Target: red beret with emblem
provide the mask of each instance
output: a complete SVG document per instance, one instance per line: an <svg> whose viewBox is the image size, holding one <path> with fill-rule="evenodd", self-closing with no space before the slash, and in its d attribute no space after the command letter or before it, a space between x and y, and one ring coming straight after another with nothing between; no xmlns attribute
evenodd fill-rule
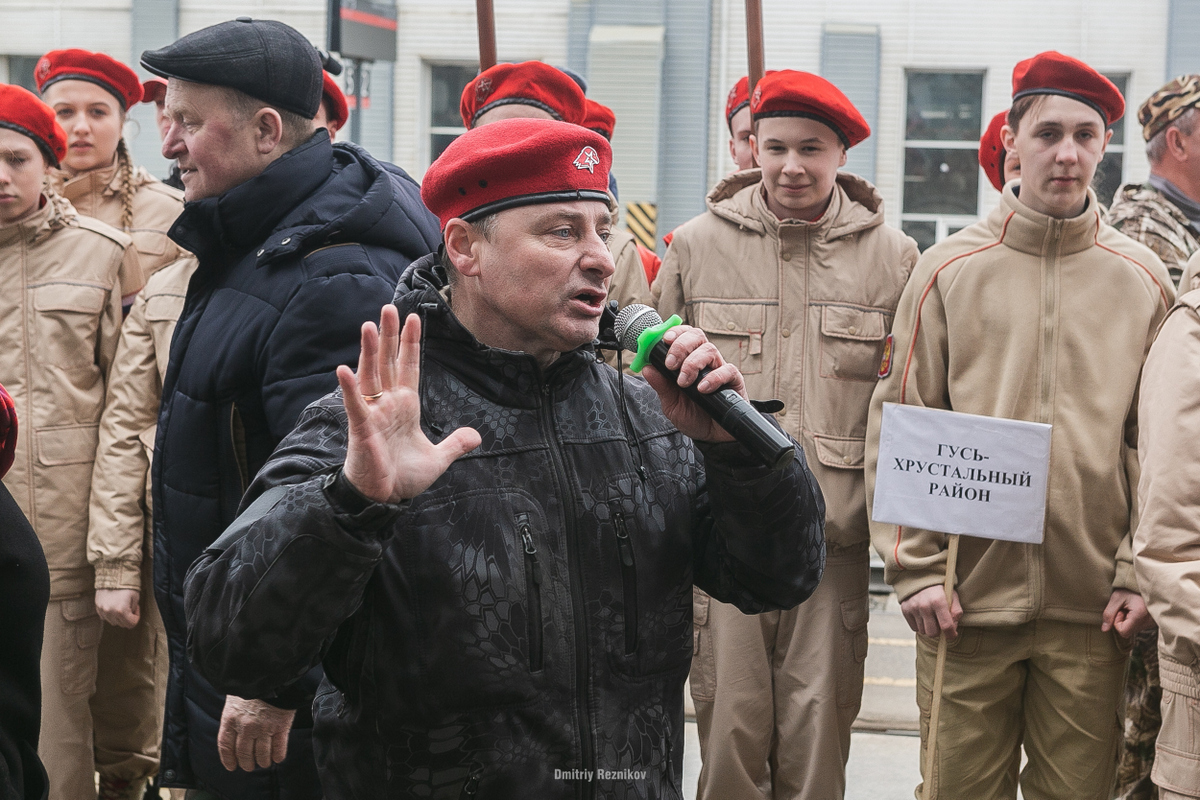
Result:
<svg viewBox="0 0 1200 800"><path fill-rule="evenodd" d="M748 76L742 76L735 84L727 96L725 116L732 135L732 119L741 109L749 106L750 101ZM776 70L767 70L765 74L770 76Z"/></svg>
<svg viewBox="0 0 1200 800"><path fill-rule="evenodd" d="M1107 125L1111 125L1123 116L1125 108L1124 98L1114 84L1087 64L1079 60L1054 51L1047 51L1018 63L1014 69L1012 79L1014 101L1026 96L1050 94L1068 97L1088 105L1099 113Z"/></svg>
<svg viewBox="0 0 1200 800"><path fill-rule="evenodd" d="M8 84L0 84L0 127L18 132L32 139L52 166L57 167L67 153L67 137L57 121L54 111L32 93L22 87Z"/></svg>
<svg viewBox="0 0 1200 800"><path fill-rule="evenodd" d="M334 123L340 129L344 126L349 117L349 110L346 98L341 88L335 78L327 72L324 71L322 95L327 107L327 118Z"/></svg>
<svg viewBox="0 0 1200 800"><path fill-rule="evenodd" d="M114 95L126 110L143 99L143 86L135 72L127 66L109 56L80 49L54 50L43 55L36 65L34 76L39 92L43 94L48 87L62 80L83 80L99 86Z"/></svg>
<svg viewBox="0 0 1200 800"><path fill-rule="evenodd" d="M0 478L5 475L14 461L18 430L18 424L15 405L11 397L1 385L0 388Z"/></svg>
<svg viewBox="0 0 1200 800"><path fill-rule="evenodd" d="M590 99L586 99L586 114L583 126L598 133L611 141L615 127L616 118L614 112L610 108Z"/></svg>
<svg viewBox="0 0 1200 800"><path fill-rule="evenodd" d="M421 193L423 202L439 219L443 230L452 218L461 218L469 222L509 208L543 203L585 200L612 203L607 190L612 157L611 147L603 136L578 125L543 119L507 119L473 129L455 139L425 173Z"/></svg>
<svg viewBox="0 0 1200 800"><path fill-rule="evenodd" d="M152 77L142 83L143 90L142 103L162 103L165 99L165 95L168 83L165 79L158 77Z"/></svg>
<svg viewBox="0 0 1200 800"><path fill-rule="evenodd" d="M755 89L750 106L754 121L775 117L803 117L817 120L833 129L848 149L870 137L870 126L846 95L829 81L815 74L791 70L781 70L764 76Z"/></svg>
<svg viewBox="0 0 1200 800"><path fill-rule="evenodd" d="M460 113L465 127L472 129L480 116L496 107L511 104L529 105L549 113L556 119L579 125L583 124L586 114L586 100L582 89L567 74L552 66L538 61L529 61L513 64L498 64L481 73L465 87L460 102Z"/></svg>
<svg viewBox="0 0 1200 800"><path fill-rule="evenodd" d="M980 165L991 183L998 191L1002 191L1004 186L1003 171L1006 154L1001 135L1001 129L1006 124L1008 111L1005 110L994 116L989 124L987 129L981 138L978 157Z"/></svg>

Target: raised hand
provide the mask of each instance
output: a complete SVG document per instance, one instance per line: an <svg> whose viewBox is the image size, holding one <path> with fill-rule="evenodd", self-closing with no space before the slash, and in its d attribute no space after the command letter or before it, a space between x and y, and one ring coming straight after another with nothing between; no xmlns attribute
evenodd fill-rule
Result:
<svg viewBox="0 0 1200 800"><path fill-rule="evenodd" d="M336 370L349 423L349 440L344 472L347 479L362 495L374 501L395 503L415 497L440 477L456 459L479 446L482 440L478 432L468 427L458 428L437 445L431 443L420 427L419 381L421 322L416 314L409 315L401 332L397 308L390 304L383 307L379 329L369 321L362 326L361 350L357 376L349 367L341 366Z"/></svg>

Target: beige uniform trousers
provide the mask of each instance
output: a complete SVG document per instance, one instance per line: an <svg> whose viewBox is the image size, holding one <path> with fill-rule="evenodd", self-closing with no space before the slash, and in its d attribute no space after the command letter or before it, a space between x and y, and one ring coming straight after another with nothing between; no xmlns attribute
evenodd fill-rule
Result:
<svg viewBox="0 0 1200 800"><path fill-rule="evenodd" d="M1200 699L1175 692L1164 688L1161 701L1162 725L1156 745L1156 756L1152 772L1152 780L1159 789L1159 800L1193 800L1200 797Z"/></svg>
<svg viewBox="0 0 1200 800"><path fill-rule="evenodd" d="M697 800L749 800L753 798L828 800L843 797L852 726L860 708L867 643L869 555L865 547L829 555L823 579L811 598L791 611L746 615L731 605L704 598L697 605L707 602L707 617L697 608L696 649L689 681L697 715L702 763Z"/></svg>
<svg viewBox="0 0 1200 800"><path fill-rule="evenodd" d="M96 613L93 594L49 602L41 662L43 694L39 752L50 779L49 800L81 800L95 797L95 770L108 778L134 782L152 777L157 771L164 709L167 662L165 634L151 587L149 563L145 565L140 603L142 617L135 629L123 629L103 623Z"/></svg>
<svg viewBox="0 0 1200 800"><path fill-rule="evenodd" d="M1019 778L1024 800L1109 800L1114 785L1117 752L1121 739L1123 683L1131 643L1112 632L1102 632L1099 625L1038 620L1015 626L965 627L947 652L932 797L968 800L1016 799L1022 744L1029 759ZM921 771L924 778L938 640L917 635L917 697L921 718ZM923 797L920 785L915 797Z"/></svg>

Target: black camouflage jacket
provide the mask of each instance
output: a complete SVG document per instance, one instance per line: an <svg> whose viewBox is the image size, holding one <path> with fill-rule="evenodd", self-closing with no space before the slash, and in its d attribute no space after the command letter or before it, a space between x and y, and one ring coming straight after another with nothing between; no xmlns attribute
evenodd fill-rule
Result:
<svg viewBox="0 0 1200 800"><path fill-rule="evenodd" d="M262 470L244 500L251 505L190 570L186 590L190 654L197 669L223 691L246 697L270 696L321 662L328 678L315 702L315 746L326 800L382 798L682 798L682 692L692 653L691 584L749 613L793 607L814 592L824 567L823 499L800 451L788 469L773 473L754 465L740 445L696 445L668 423L650 386L597 361L591 345L565 355L543 372L532 356L483 347L459 324L440 295L431 257L411 267L396 294L402 320L411 311L422 316L422 424L432 441L465 424L482 433L483 446L457 461L430 489L404 505L368 504L340 476L347 440L345 411L336 393L311 405Z"/></svg>

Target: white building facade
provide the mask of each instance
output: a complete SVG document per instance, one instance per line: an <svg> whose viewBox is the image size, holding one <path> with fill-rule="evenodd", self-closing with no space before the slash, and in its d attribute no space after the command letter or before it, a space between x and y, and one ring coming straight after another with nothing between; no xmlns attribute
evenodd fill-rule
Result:
<svg viewBox="0 0 1200 800"><path fill-rule="evenodd" d="M1200 70L1200 0L1015 0L991 4L945 0L849 0L810 2L763 0L766 66L820 72L844 89L872 124L873 136L852 151L849 167L875 182L884 198L888 219L927 245L986 213L999 199L975 162L978 138L993 114L1008 107L1013 64L1038 52L1053 49L1083 59L1113 79L1126 92L1128 111L1117 125L1101 177L1108 192L1121 182L1144 180L1148 172L1135 111L1142 100L1174 74ZM613 107L618 118L613 145L622 202L656 207L660 234L702 211L706 189L732 168L723 111L727 91L746 70L743 4L737 0L495 0L498 57L508 62L535 59L570 68L588 79L590 96ZM362 143L379 157L391 159L420 179L434 156L459 133L458 94L477 69L475 4L470 0L397 0L397 61L371 66L369 107L364 108ZM47 50L71 47L102 51L136 66L136 54L202 27L242 15L286 21L324 48L330 0L0 0L0 80L29 84L35 59ZM149 109L142 108L127 130L137 158L160 173L165 171Z"/></svg>

